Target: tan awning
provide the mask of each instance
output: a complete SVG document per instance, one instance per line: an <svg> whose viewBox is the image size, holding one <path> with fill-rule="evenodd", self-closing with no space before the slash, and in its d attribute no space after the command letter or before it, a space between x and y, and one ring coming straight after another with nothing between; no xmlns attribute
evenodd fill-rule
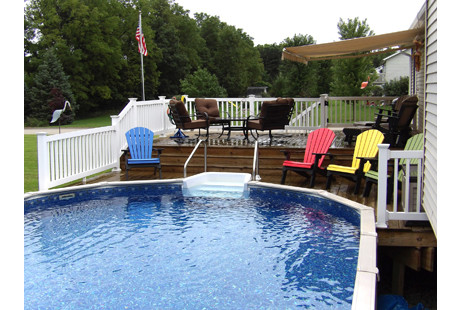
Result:
<svg viewBox="0 0 462 310"><path fill-rule="evenodd" d="M309 61L331 59L360 57L372 54L380 53L387 49L386 51L398 50L410 48L414 46L413 41L423 34L423 29L412 29L409 30L385 34L365 37L357 38L329 43L308 45L284 48L282 55L282 59L305 63Z"/></svg>

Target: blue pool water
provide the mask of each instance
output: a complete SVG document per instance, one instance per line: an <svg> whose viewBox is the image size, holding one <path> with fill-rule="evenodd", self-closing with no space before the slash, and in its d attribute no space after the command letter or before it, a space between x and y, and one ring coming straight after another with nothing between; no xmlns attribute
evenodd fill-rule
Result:
<svg viewBox="0 0 462 310"><path fill-rule="evenodd" d="M24 281L25 309L287 309L303 307L317 309L350 309L352 301L359 245L359 216L357 212L336 202L308 194L251 186L249 197L243 199L221 198L182 197L180 184L164 185L139 185L90 189L68 194L57 194L25 200Z"/></svg>

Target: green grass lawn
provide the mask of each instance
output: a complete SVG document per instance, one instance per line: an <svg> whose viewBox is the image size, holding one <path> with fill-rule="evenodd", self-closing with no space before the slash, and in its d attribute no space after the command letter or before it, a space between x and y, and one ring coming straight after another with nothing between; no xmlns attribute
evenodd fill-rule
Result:
<svg viewBox="0 0 462 310"><path fill-rule="evenodd" d="M38 191L38 175L37 152L37 139L36 135L24 135L24 192Z"/></svg>
<svg viewBox="0 0 462 310"><path fill-rule="evenodd" d="M111 125L111 119L109 114L105 114L107 115L103 115L95 117L85 119L75 120L72 124L66 125L61 126L61 127L80 128L91 128L109 126Z"/></svg>

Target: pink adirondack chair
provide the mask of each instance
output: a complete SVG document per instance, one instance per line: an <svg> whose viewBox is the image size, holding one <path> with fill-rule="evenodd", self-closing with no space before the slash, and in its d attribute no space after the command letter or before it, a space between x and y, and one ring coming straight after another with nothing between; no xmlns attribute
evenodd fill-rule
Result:
<svg viewBox="0 0 462 310"><path fill-rule="evenodd" d="M327 128L321 128L312 132L308 135L304 158L303 162L290 161L290 155L291 151L287 150L283 151L287 159L283 163L283 167L281 184L285 183L287 172L290 170L295 172L310 179L310 187L314 186L315 182L316 172L325 175L325 170L321 165L335 137L335 135L333 131Z"/></svg>

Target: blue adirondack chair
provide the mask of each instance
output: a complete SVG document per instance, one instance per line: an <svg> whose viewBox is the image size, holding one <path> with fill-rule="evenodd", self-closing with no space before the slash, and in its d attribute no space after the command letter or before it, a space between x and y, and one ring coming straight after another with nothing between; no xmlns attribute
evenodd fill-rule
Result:
<svg viewBox="0 0 462 310"><path fill-rule="evenodd" d="M154 175L158 169L159 171L159 179L162 179L161 170L160 156L163 149L154 149L157 153L157 157L152 157L153 145L154 133L150 130L146 128L142 127L131 128L125 135L127 140L128 145L128 149L124 150L125 157L126 175L126 180L128 180L128 172L130 168L137 167L154 167ZM130 152L130 158L128 158L128 152Z"/></svg>

